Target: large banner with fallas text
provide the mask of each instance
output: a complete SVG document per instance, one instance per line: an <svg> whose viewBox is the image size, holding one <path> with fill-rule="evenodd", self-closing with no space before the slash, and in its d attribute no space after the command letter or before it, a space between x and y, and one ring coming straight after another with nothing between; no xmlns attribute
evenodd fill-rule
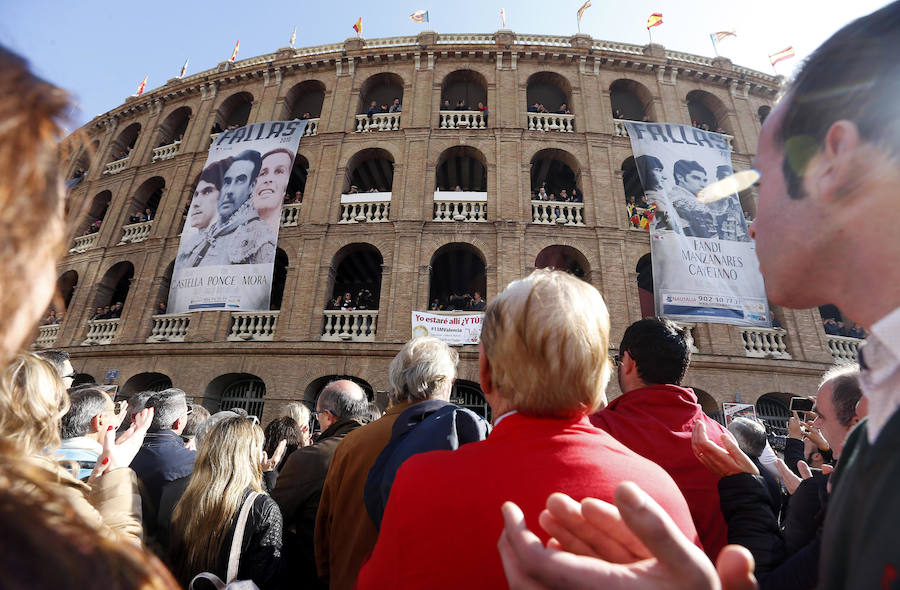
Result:
<svg viewBox="0 0 900 590"><path fill-rule="evenodd" d="M627 121L626 125L631 142L637 168L647 201L656 205L656 212L650 225L652 265L656 314L676 320L707 322L766 327L770 325L767 300L755 250L737 193L707 204L698 201L697 194L702 188L733 173L729 145L723 135L684 125Z"/></svg>
<svg viewBox="0 0 900 590"><path fill-rule="evenodd" d="M294 157L308 121L296 120L257 123L224 131L215 138L193 194L181 238L170 286L168 313L182 313L201 310L257 311L269 309L275 258L282 206L291 176Z"/></svg>

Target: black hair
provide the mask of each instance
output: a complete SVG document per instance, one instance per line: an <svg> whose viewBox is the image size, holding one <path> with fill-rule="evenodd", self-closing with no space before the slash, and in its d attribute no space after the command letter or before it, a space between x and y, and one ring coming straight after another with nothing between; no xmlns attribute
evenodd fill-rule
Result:
<svg viewBox="0 0 900 590"><path fill-rule="evenodd" d="M665 384L680 385L690 362L692 342L691 335L668 319L655 317L639 320L627 328L621 342L619 350L621 356L627 351L637 366L638 375L645 384Z"/></svg>

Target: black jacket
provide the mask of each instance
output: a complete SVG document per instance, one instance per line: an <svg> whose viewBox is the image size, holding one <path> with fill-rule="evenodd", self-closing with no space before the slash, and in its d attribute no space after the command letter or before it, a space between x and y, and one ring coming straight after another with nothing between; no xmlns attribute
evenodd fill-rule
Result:
<svg viewBox="0 0 900 590"><path fill-rule="evenodd" d="M182 437L170 430L160 430L147 434L141 449L137 453L131 464L141 483L141 490L144 528L148 535L155 537L163 488L169 483L192 474L196 451L185 448Z"/></svg>

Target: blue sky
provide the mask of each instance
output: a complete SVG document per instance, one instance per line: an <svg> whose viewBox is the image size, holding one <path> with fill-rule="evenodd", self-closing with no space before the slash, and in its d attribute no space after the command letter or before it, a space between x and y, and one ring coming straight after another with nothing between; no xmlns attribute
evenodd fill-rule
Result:
<svg viewBox="0 0 900 590"><path fill-rule="evenodd" d="M351 28L358 17L363 17L363 36L370 38L415 34L426 28L409 20L408 15L418 9L430 10L430 28L440 33L490 33L500 28L500 8L506 11L508 28L520 33L570 35L577 32L575 13L584 0L523 1L483 0L373 2L369 1L321 2L268 0L200 2L164 0L145 2L9 0L0 5L0 43L28 59L38 74L73 93L78 106L72 115L73 128L122 103L148 74L148 90L162 85L177 74L186 59L190 59L188 74L208 69L229 58L236 40L240 39L239 59L267 53L288 45L293 26L297 26L297 46L339 42L355 34ZM640 44L647 43L646 18L653 12L662 12L664 24L652 30L654 41L674 50L713 56L709 32L736 29L738 37L722 43L720 52L738 64L771 73L767 55L793 44L798 58L778 64L778 73L788 75L800 60L845 23L887 4L884 0L827 1L789 0L760 0L738 2L723 0L634 0L626 3L595 0L583 17L581 31L599 39Z"/></svg>

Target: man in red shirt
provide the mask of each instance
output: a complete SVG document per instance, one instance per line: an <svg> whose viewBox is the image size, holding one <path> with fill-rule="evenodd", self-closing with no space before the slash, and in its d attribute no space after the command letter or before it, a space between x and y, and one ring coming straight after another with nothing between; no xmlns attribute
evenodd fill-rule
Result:
<svg viewBox="0 0 900 590"><path fill-rule="evenodd" d="M697 421L704 421L709 438L718 444L725 428L705 415L693 391L680 385L690 362L692 342L690 335L670 321L662 318L645 318L631 325L624 334L616 359L618 382L623 395L611 402L607 408L591 416L591 422L611 435L630 449L663 467L675 481L688 503L695 526L707 554L713 561L727 542L727 528L719 503L718 478L698 461L691 448L691 430Z"/></svg>

